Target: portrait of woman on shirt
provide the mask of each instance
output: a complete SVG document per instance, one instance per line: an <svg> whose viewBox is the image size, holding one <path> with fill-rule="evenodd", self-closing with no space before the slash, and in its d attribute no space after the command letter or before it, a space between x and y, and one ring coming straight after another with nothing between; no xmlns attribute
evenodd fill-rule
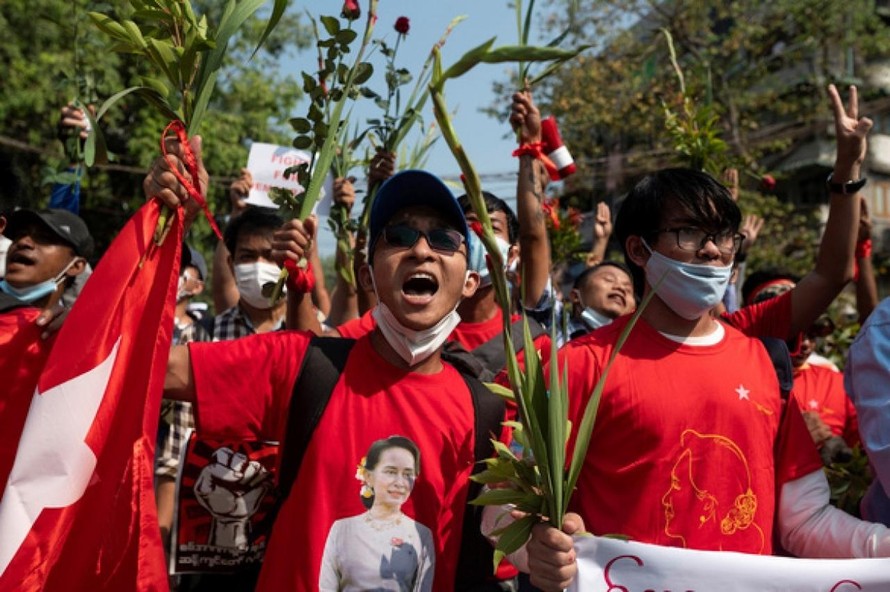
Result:
<svg viewBox="0 0 890 592"><path fill-rule="evenodd" d="M361 499L367 509L364 513L335 521L328 535L322 560L319 589L324 592L343 592L363 590L425 591L432 590L434 571L434 544L431 530L402 513L401 507L409 498L420 470L420 452L414 442L402 436L391 436L385 439L375 441L360 464L356 476L361 482Z"/></svg>

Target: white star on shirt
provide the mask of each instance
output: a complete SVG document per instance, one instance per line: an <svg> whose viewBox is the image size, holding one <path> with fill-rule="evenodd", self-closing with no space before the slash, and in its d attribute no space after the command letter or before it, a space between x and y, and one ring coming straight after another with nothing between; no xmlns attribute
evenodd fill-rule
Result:
<svg viewBox="0 0 890 592"><path fill-rule="evenodd" d="M739 400L750 400L749 395L750 391L741 384L735 391L739 396Z"/></svg>
<svg viewBox="0 0 890 592"><path fill-rule="evenodd" d="M814 399L811 399L808 403L809 408L814 410L818 410L819 406L818 401Z"/></svg>

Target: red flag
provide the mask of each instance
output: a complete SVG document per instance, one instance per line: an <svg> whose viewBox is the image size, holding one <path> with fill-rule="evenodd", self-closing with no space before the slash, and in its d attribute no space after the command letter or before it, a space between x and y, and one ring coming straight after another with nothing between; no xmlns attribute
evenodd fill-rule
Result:
<svg viewBox="0 0 890 592"><path fill-rule="evenodd" d="M153 200L139 210L115 239L87 284L59 334L37 384L15 460L0 505L0 590L166 590L168 585L152 487L154 447L161 395L172 331L182 230L180 210L174 217L172 234L162 247L153 247L152 238L159 215L159 205Z"/></svg>
<svg viewBox="0 0 890 592"><path fill-rule="evenodd" d="M29 306L4 310L0 316L0 406L0 491L4 490L8 473L12 468L19 439L39 376L49 353L52 340L44 340L39 337L45 328L38 326L35 322L41 311L37 308Z"/></svg>

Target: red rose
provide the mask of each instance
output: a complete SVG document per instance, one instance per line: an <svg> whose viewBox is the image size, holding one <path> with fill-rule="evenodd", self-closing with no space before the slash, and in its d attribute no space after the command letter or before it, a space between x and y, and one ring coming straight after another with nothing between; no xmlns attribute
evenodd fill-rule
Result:
<svg viewBox="0 0 890 592"><path fill-rule="evenodd" d="M469 226L475 234L480 238L483 234L483 228L481 223L477 220L469 221Z"/></svg>
<svg viewBox="0 0 890 592"><path fill-rule="evenodd" d="M775 178L771 175L767 174L761 178L761 188L765 191L769 192L775 190L777 182Z"/></svg>
<svg viewBox="0 0 890 592"><path fill-rule="evenodd" d="M349 20L353 20L358 19L361 14L361 10L357 0L345 0L341 13L341 16Z"/></svg>
<svg viewBox="0 0 890 592"><path fill-rule="evenodd" d="M402 35L407 35L410 29L410 25L409 18L404 16L400 16L396 21L394 27L397 32Z"/></svg>

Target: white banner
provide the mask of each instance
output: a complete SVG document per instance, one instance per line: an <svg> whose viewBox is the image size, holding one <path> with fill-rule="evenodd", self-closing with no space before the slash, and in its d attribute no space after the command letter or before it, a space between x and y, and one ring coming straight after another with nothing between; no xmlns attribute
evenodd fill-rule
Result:
<svg viewBox="0 0 890 592"><path fill-rule="evenodd" d="M251 172L253 183L245 203L262 207L277 208L276 204L267 196L271 187L278 187L288 189L298 193L304 190L295 178L291 179L284 176L284 171L290 167L309 162L310 154L295 148L257 142L253 142L250 149L247 165L247 169ZM333 182L332 175L328 175L323 185L321 197L314 212L319 215L327 216L330 210Z"/></svg>
<svg viewBox="0 0 890 592"><path fill-rule="evenodd" d="M887 592L890 588L890 559L803 559L753 555L731 552L698 551L590 536L580 536L575 539L579 571L571 590L581 592L774 592L858 592Z"/></svg>

